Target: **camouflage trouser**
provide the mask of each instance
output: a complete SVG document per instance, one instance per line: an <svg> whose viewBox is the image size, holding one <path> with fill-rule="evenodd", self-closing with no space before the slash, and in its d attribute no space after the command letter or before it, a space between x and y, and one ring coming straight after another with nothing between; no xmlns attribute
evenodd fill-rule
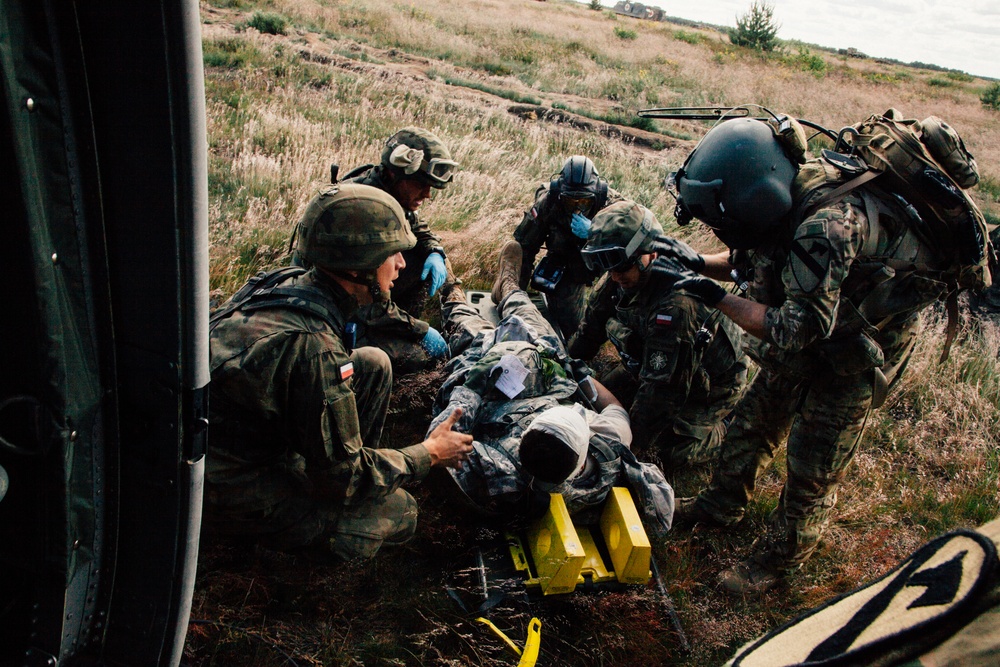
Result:
<svg viewBox="0 0 1000 667"><path fill-rule="evenodd" d="M450 301L442 305L444 327L453 356L465 350L480 332L494 329L496 325L484 318L477 309L466 301ZM500 318L516 315L526 322L534 331L537 336L549 342L554 349L564 352L562 343L550 324L541 313L524 290L514 290L497 307Z"/></svg>
<svg viewBox="0 0 1000 667"><path fill-rule="evenodd" d="M296 457L286 463L263 470L244 488L235 484L207 485L206 491L205 527L210 532L231 536L238 535L254 537L266 546L281 550L291 550L307 546L324 545L345 560L372 557L383 543L396 544L404 542L412 536L416 527L417 506L415 500L401 488L388 496L359 500L345 506L342 501L318 501L314 499L302 457ZM361 439L368 446L375 446L379 442L388 408L392 378L392 369L387 355L377 348L364 347L353 350L351 357L354 367L352 382L357 407ZM251 510L239 498L249 497Z"/></svg>
<svg viewBox="0 0 1000 667"><path fill-rule="evenodd" d="M690 401L684 405L683 412L675 418L669 428L664 428L654 440L646 446L660 457L665 473L688 466L708 463L716 460L727 431L727 417L737 404L746 375L745 371L741 376L744 380L736 387L714 388L708 401ZM617 397L630 412L644 407L633 405L640 383L623 365L618 365L599 379L609 391Z"/></svg>
<svg viewBox="0 0 1000 667"><path fill-rule="evenodd" d="M763 367L736 408L711 485L699 496L698 503L723 523L734 523L741 519L755 488L757 478L766 469L780 445L787 441L787 478L777 507L770 519L768 533L757 548L778 567L791 567L808 559L817 546L829 514L836 502L836 491L854 455L869 412L875 379L875 370L848 376L842 376L831 373L811 381Z"/></svg>
<svg viewBox="0 0 1000 667"><path fill-rule="evenodd" d="M567 279L562 279L553 291L547 295L547 301L554 320L558 325L565 340L569 339L576 331L584 316L590 290L586 284L572 282Z"/></svg>

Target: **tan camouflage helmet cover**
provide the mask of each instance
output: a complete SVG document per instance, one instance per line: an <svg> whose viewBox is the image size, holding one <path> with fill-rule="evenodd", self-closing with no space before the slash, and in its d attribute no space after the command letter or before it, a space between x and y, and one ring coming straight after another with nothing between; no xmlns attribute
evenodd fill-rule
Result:
<svg viewBox="0 0 1000 667"><path fill-rule="evenodd" d="M628 255L633 256L640 250L650 252L654 241L665 233L652 211L634 201L624 200L606 207L596 215L591 226L586 247L592 249L615 246L629 249Z"/></svg>
<svg viewBox="0 0 1000 667"><path fill-rule="evenodd" d="M390 195L379 188L358 184L327 185L309 204L300 222L297 249L300 256L309 263L331 270L375 270L392 254L413 248L417 242L400 204Z"/></svg>
<svg viewBox="0 0 1000 667"><path fill-rule="evenodd" d="M381 164L383 168L389 170L403 178L418 178L438 189L443 189L452 179L459 166L453 159L448 149L438 137L429 131L416 127L407 127L400 130L388 139L381 156Z"/></svg>

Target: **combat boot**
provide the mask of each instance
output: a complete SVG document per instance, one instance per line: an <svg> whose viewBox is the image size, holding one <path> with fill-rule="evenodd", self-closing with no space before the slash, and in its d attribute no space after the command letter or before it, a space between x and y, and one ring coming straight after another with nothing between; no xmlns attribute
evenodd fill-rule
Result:
<svg viewBox="0 0 1000 667"><path fill-rule="evenodd" d="M491 297L494 304L499 305L505 297L514 291L519 289L519 281L522 259L522 248L517 241L509 240L501 251L497 275L492 288Z"/></svg>
<svg viewBox="0 0 1000 667"><path fill-rule="evenodd" d="M683 529L692 527L696 524L705 524L715 527L726 527L739 523L739 518L723 519L712 514L705 508L704 504L698 502L698 496L677 498L675 502L672 528Z"/></svg>
<svg viewBox="0 0 1000 667"><path fill-rule="evenodd" d="M720 573L718 580L723 590L730 595L739 596L750 594L758 594L768 591L783 582L785 571L776 564L755 555L731 568Z"/></svg>

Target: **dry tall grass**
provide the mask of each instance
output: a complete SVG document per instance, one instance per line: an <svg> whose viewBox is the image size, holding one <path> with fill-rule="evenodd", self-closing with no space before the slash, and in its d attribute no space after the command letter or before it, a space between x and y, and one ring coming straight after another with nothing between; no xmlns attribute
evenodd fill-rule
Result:
<svg viewBox="0 0 1000 667"><path fill-rule="evenodd" d="M597 115L624 113L648 106L758 103L836 128L893 106L913 117L940 115L960 130L986 178L976 197L996 222L1000 208L1000 123L977 99L986 82L791 48L784 57L769 59L732 47L720 33L620 18L572 2L520 0L365 0L210 0L202 4L210 140L211 279L216 299L230 295L250 274L283 263L291 230L307 200L327 178L331 161L346 169L378 159L384 139L404 125L426 126L444 139L463 166L454 184L425 204L420 213L443 238L457 270L472 287L490 284L498 246L507 238L538 187L573 153L588 153L615 188L653 209L666 227L707 250L715 243L702 227L676 228L662 177L682 162L692 142L656 151L561 125L513 117L504 97L445 82L463 81ZM713 664L728 656L736 645L819 600L883 571L929 536L959 525L974 525L998 514L999 334L989 325L967 333L945 365L936 365L945 325L931 314L908 374L888 404L874 415L823 549L809 566L792 578L790 591L734 604L711 587L714 575L744 552L777 498L783 462L780 456L739 531L701 531L657 545L657 554L696 650L684 657L650 597L567 602L546 611L548 664ZM441 567L470 539L430 497L422 498L425 516L415 548L361 569L299 572L297 562L273 570L268 560L246 571L218 565L219 552L207 552L194 613L213 621L247 625L306 664L505 664L505 658L440 599ZM191 635L190 664L223 664L230 636L209 632L207 623ZM286 16L291 26L286 36L236 29L260 8ZM705 124L660 121L657 127L671 137L699 137ZM271 664L252 641L233 650L241 664ZM503 618L516 635L525 620L516 615ZM616 36L615 26L637 32L635 41Z"/></svg>

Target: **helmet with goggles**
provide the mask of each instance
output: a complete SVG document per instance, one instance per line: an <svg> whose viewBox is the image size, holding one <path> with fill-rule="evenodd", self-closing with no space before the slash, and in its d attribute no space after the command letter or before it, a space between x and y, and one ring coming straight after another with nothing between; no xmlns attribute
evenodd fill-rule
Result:
<svg viewBox="0 0 1000 667"><path fill-rule="evenodd" d="M407 127L399 131L387 140L381 156L381 166L398 178L416 178L438 189L442 189L452 180L459 165L452 157L444 143L433 133L417 127Z"/></svg>
<svg viewBox="0 0 1000 667"><path fill-rule="evenodd" d="M680 225L695 217L707 224L719 239L732 249L753 249L768 238L774 225L791 211L793 203L791 187L797 173L800 155L791 156L792 152L784 146L778 134L783 131L797 138L802 131L798 123L781 117L782 125L776 128L767 122L750 118L737 118L722 122L711 129L688 157L683 166L668 179L668 186L676 189L677 203L675 214ZM804 133L796 144L804 144Z"/></svg>
<svg viewBox="0 0 1000 667"><path fill-rule="evenodd" d="M632 201L620 201L600 211L595 217L591 226L587 242L581 251L581 256L586 266L593 271L612 271L621 270L639 255L652 252L654 243L665 231L650 210Z"/></svg>
<svg viewBox="0 0 1000 667"><path fill-rule="evenodd" d="M591 214L603 208L607 200L608 186L607 181L601 179L592 161L584 155L574 155L565 162L559 175L550 184L549 191L569 213Z"/></svg>

